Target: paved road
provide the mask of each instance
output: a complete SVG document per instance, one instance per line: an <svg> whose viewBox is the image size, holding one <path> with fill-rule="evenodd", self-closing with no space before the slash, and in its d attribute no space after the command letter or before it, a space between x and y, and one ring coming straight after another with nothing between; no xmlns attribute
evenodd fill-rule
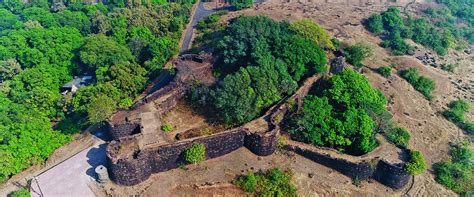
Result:
<svg viewBox="0 0 474 197"><path fill-rule="evenodd" d="M181 49L181 53L185 52L186 50L190 49L191 41L193 33L193 31L195 28L198 22L205 17L210 15L218 11L219 11L219 9L217 9L207 10L204 6L204 2L200 1L197 8L196 9L194 16L191 22L191 25L187 27L184 39L182 43ZM227 8L221 8L220 10L225 9Z"/></svg>
<svg viewBox="0 0 474 197"><path fill-rule="evenodd" d="M95 195L88 185L94 184L96 175L94 171L96 166L105 164L106 154L106 143L102 140L98 138L95 138L95 142L93 146L82 151L70 158L34 178L31 183L30 193L32 197L61 197L65 196L76 197L94 197Z"/></svg>

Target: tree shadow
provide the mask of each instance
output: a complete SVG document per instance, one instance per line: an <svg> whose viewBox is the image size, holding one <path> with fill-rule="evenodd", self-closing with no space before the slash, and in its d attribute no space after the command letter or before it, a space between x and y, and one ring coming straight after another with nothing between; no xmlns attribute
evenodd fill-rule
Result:
<svg viewBox="0 0 474 197"><path fill-rule="evenodd" d="M106 166L106 150L107 144L103 143L98 146L94 147L87 152L87 161L90 166L91 166L88 170L87 168L86 174L95 180L97 179L97 176L95 172L95 168L100 165L102 165Z"/></svg>

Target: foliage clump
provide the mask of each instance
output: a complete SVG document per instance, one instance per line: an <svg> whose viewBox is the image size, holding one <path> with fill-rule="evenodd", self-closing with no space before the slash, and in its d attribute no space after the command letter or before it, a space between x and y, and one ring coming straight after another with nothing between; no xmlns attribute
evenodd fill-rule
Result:
<svg viewBox="0 0 474 197"><path fill-rule="evenodd" d="M418 91L424 95L426 99L431 100L432 98L431 92L434 90L435 86L435 82L431 79L428 78L424 76L419 75L418 70L418 69L413 67L405 70L400 71L400 76L405 79Z"/></svg>
<svg viewBox="0 0 474 197"><path fill-rule="evenodd" d="M362 62L364 60L367 58L372 56L373 54L371 47L369 45L362 43L358 43L349 47L345 48L345 52L344 54L347 60L347 62L353 65L358 68L360 68L364 66Z"/></svg>
<svg viewBox="0 0 474 197"><path fill-rule="evenodd" d="M313 41L298 35L291 28L291 24L284 22L278 22L263 16L240 16L232 21L222 33L222 37L218 42L216 51L222 58L218 67L214 68L214 74L221 80L213 87L196 86L189 96L191 102L198 107L207 109L207 114L219 122L231 125L238 125L249 121L258 116L262 111L296 90L298 82L304 77L324 71L327 61L324 51ZM311 22L307 20L304 24Z"/></svg>
<svg viewBox="0 0 474 197"><path fill-rule="evenodd" d="M442 115L447 119L456 124L463 129L470 135L474 134L474 122L466 120L464 115L470 111L471 105L468 101L460 99L459 99L450 103L449 108L442 112Z"/></svg>
<svg viewBox="0 0 474 197"><path fill-rule="evenodd" d="M204 144L193 144L193 145L184 151L184 157L186 161L186 162L194 164L204 161L206 157L206 149Z"/></svg>
<svg viewBox="0 0 474 197"><path fill-rule="evenodd" d="M13 192L8 196L12 197L30 197L30 191L28 189L22 188L18 190Z"/></svg>
<svg viewBox="0 0 474 197"><path fill-rule="evenodd" d="M423 155L420 151L414 150L410 150L409 155L410 156L409 161L406 165L405 163L405 170L413 175L417 175L422 173L427 169L427 165L425 159Z"/></svg>
<svg viewBox="0 0 474 197"><path fill-rule="evenodd" d="M365 77L352 70L348 69L330 78L328 82L328 87L322 93L321 97L309 95L304 100L303 110L299 113L293 116L289 121L289 132L294 139L322 146L326 146L338 149L342 148L349 153L359 155L369 152L377 146L374 130L377 126L373 119L368 113L366 109L371 108L373 112L382 112L387 110L385 109L387 102L385 96L378 90L373 88ZM376 116L380 113L373 113Z"/></svg>
<svg viewBox="0 0 474 197"><path fill-rule="evenodd" d="M246 8L249 8L253 6L254 2L253 0L231 0L229 1L230 5L236 6L234 7L238 10Z"/></svg>
<svg viewBox="0 0 474 197"><path fill-rule="evenodd" d="M474 189L474 165L471 163L474 158L474 152L468 142L457 144L451 147L451 152L450 150L451 159L434 164L435 176L435 180L439 183L459 194L464 194L467 192L472 192Z"/></svg>
<svg viewBox="0 0 474 197"><path fill-rule="evenodd" d="M391 76L392 68L388 66L382 66L378 68L377 71L379 74L386 78Z"/></svg>
<svg viewBox="0 0 474 197"><path fill-rule="evenodd" d="M166 133L169 133L173 131L173 127L172 125L168 123L164 123L161 127L161 130Z"/></svg>
<svg viewBox="0 0 474 197"><path fill-rule="evenodd" d="M258 196L289 196L287 197L296 196L297 188L291 183L292 173L288 171L284 172L277 168L269 170L265 172L260 171L256 173L249 172L249 174L238 177L234 182L234 184L240 187L247 192L254 194Z"/></svg>
<svg viewBox="0 0 474 197"><path fill-rule="evenodd" d="M405 19L401 16L399 8L391 7L379 14L377 13L372 15L366 20L365 25L368 30L374 33L379 34L383 37L384 41L382 43L383 47L391 48L393 53L396 55L401 55L408 54L412 47L407 44L403 39L407 38L411 39L415 42L431 48L439 54L444 56L447 52L447 49L452 45L454 38L457 34L453 35L452 31L439 28L445 25L435 24L431 23L424 18L413 19L411 16Z"/></svg>
<svg viewBox="0 0 474 197"><path fill-rule="evenodd" d="M408 141L409 141L411 136L407 130L403 128L398 127L396 128L392 128L386 135L388 140L399 146L406 147L408 146Z"/></svg>

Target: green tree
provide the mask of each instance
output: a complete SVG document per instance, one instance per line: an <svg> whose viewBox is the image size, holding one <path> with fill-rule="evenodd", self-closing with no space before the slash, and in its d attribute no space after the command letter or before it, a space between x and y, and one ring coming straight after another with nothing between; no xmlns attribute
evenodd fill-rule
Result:
<svg viewBox="0 0 474 197"><path fill-rule="evenodd" d="M325 30L324 28L323 28L312 20L308 19L304 19L290 24L291 29L296 32L296 34L302 37L312 41L317 45L323 48L327 48L332 50L336 49L331 41L331 38Z"/></svg>
<svg viewBox="0 0 474 197"><path fill-rule="evenodd" d="M99 95L96 97L91 99L91 101L86 108L89 122L94 123L99 123L103 121L110 116L111 116L114 111L116 107L116 101L106 95Z"/></svg>
<svg viewBox="0 0 474 197"><path fill-rule="evenodd" d="M345 56L348 62L358 68L360 68L364 66L362 62L363 61L367 58L372 56L373 54L372 49L366 44L362 43L358 43L356 44L351 46L345 49Z"/></svg>
<svg viewBox="0 0 474 197"><path fill-rule="evenodd" d="M119 62L124 61L133 60L133 57L131 53L127 48L123 46L118 44L114 41L104 35L94 35L86 38L85 43L80 49L79 56L82 63L87 66L87 69L94 72L101 67L107 67Z"/></svg>
<svg viewBox="0 0 474 197"><path fill-rule="evenodd" d="M373 14L368 18L366 22L366 26L367 28L370 32L378 34L383 32L384 28L382 20L382 16L379 14Z"/></svg>

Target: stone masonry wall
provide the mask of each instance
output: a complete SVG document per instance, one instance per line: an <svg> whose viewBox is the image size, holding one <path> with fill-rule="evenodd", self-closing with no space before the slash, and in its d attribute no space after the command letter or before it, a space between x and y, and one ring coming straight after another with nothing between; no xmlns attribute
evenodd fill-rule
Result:
<svg viewBox="0 0 474 197"><path fill-rule="evenodd" d="M328 153L328 155L323 154L310 150L301 148L297 146L289 145L284 145L284 149L295 152L300 155L316 162L323 165L338 171L343 174L354 179L365 180L371 177L374 171L374 167L373 167L367 162L354 163L347 161L343 159L331 157Z"/></svg>
<svg viewBox="0 0 474 197"><path fill-rule="evenodd" d="M302 156L328 167L338 171L343 174L353 179L364 180L371 178L373 178L379 182L393 189L399 189L405 186L409 182L411 175L403 169L403 164L391 164L386 161L381 159L377 157L372 161L351 162L344 159L331 157L331 155L327 154L323 154L312 150L301 148L297 146L291 145L285 145L284 149L294 152Z"/></svg>
<svg viewBox="0 0 474 197"><path fill-rule="evenodd" d="M108 121L106 121L107 130L112 139L117 140L121 138L129 136L133 134L141 132L140 131L140 126L138 122L126 122L113 125Z"/></svg>
<svg viewBox="0 0 474 197"><path fill-rule="evenodd" d="M374 179L383 184L394 189L399 189L405 186L409 181L411 177L410 173L406 172L401 164L395 165L397 164L391 164L383 160L380 160L377 165L376 170L373 177Z"/></svg>

